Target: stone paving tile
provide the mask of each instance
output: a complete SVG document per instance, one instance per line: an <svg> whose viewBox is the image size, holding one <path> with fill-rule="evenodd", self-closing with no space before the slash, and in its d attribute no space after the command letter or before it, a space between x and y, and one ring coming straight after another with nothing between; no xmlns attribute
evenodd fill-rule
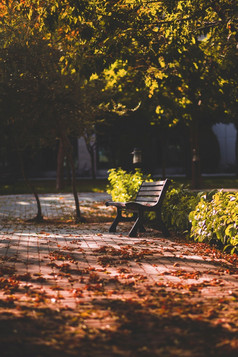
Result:
<svg viewBox="0 0 238 357"><path fill-rule="evenodd" d="M37 212L34 196L30 194L26 194L22 195L16 195L0 196L0 219L7 218L7 219L12 218L12 219L16 218L29 219L33 218ZM41 203L43 216L56 218L60 217L71 216L74 212L74 206L75 208L74 199L72 194L41 194L39 196ZM87 210L87 204L91 204L95 202L100 202L108 200L111 197L105 193L79 193L79 198L80 202L84 204L84 210Z"/></svg>
<svg viewBox="0 0 238 357"><path fill-rule="evenodd" d="M28 195L22 196L0 197L0 276L4 278L10 276L20 286L15 295L19 300L19 305L34 300L43 300L51 305L75 308L80 304L85 304L93 298L102 299L119 297L123 299L135 296L135 292L145 289L148 284L155 284L173 289L180 289L182 285L187 290L194 290L194 297L198 300L207 297L226 297L232 294L238 294L238 276L237 272L230 274L225 272L230 266L226 261L197 253L196 245L179 242L174 239L164 239L160 233L151 230L137 238L129 238L127 234L129 225L125 224L120 227L118 233L114 234L108 233L109 224L54 225L45 223L36 225L29 222L18 221L17 218L28 218L32 207L32 200ZM42 200L46 203L44 208L50 217L55 217L73 206L70 196L45 195ZM95 200L104 201L107 197L103 195L85 195L84 199L91 202ZM0 299L6 299L6 290L0 289ZM9 211L14 220L5 220Z"/></svg>
<svg viewBox="0 0 238 357"><path fill-rule="evenodd" d="M181 283L185 279L188 285L196 285L207 280L209 287L204 287L200 292L200 296L207 295L216 288L216 296L227 296L230 290L238 292L238 284L237 275L232 276L228 275L217 276L217 272L220 266L219 260L212 262L204 261L198 256L181 256L182 249L187 249L183 244L174 246L172 241L160 237L156 239L150 238L145 239L137 238L130 239L125 235L108 234L105 230L92 231L88 229L56 227L44 226L43 230L41 226L19 224L14 227L1 227L0 236L0 246L2 274L4 276L10 271L14 271L17 279L21 281L22 286L30 284L35 289L44 289L45 293L49 296L51 301L75 307L80 299L72 292L76 289L82 289L80 279L94 284L100 280L100 275L104 279L115 277L122 281L130 279L130 274L140 275L142 280L148 282ZM106 252L111 251L116 259L111 264L107 257L104 261L99 259L107 256L99 254L100 248ZM122 249L125 255L128 251L136 257L130 261L123 260L121 254L117 255L117 251L121 252ZM112 283L112 289L117 289L118 281ZM90 291L90 286L88 292L84 293L86 300ZM150 256L150 246L154 247ZM29 284L27 273L31 275ZM66 274L70 271L70 279ZM121 273L117 272L121 267ZM92 275L88 274L88 268ZM162 250L165 255L161 255ZM139 255L142 254L142 260Z"/></svg>

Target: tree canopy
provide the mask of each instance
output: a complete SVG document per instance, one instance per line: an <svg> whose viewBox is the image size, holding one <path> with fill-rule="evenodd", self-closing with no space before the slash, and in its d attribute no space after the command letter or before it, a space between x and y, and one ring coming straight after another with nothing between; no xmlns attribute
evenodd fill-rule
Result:
<svg viewBox="0 0 238 357"><path fill-rule="evenodd" d="M95 114L87 121L89 106L94 105L94 113L99 113L100 101L109 110L125 112L129 109L138 107L141 102L145 102L152 115L152 123L170 127L182 121L191 128L191 150L197 147L196 134L200 125L210 125L218 121L233 121L237 124L237 74L238 32L238 4L236 0L219 0L215 1L195 0L107 0L103 1L69 0L3 0L0 5L0 14L1 70L3 74L7 64L11 63L1 82L9 83L2 89L1 110L6 114L6 102L3 98L8 87L8 98L14 98L15 104L10 106L11 112L15 107L15 118L18 117L19 123L33 117L44 131L52 135L52 128L62 127L61 131L70 133L76 124L78 133L85 133L85 128L95 125ZM87 88L91 97L93 89L97 99L94 104L86 95ZM53 130L55 136L59 135L58 130ZM101 84L92 86L93 81ZM48 130L50 121L53 126Z"/></svg>

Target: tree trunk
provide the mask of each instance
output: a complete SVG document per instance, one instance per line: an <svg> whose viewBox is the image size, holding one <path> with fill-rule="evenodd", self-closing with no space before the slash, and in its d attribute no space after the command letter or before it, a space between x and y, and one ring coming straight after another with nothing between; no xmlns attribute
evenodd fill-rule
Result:
<svg viewBox="0 0 238 357"><path fill-rule="evenodd" d="M201 182L200 160L199 151L199 139L198 124L196 119L193 119L192 123L191 124L190 138L191 144L191 163L192 183L192 189L196 189L200 188Z"/></svg>
<svg viewBox="0 0 238 357"><path fill-rule="evenodd" d="M236 125L236 131L237 129L236 138L236 175L238 178L238 125Z"/></svg>
<svg viewBox="0 0 238 357"><path fill-rule="evenodd" d="M19 158L20 165L21 169L22 175L27 185L33 193L36 200L37 206L37 214L35 218L29 220L29 221L42 222L44 219L42 213L40 200L38 194L35 189L34 185L31 183L27 177L24 166L22 156L20 150L17 150Z"/></svg>
<svg viewBox="0 0 238 357"><path fill-rule="evenodd" d="M165 128L160 130L162 130L161 142L162 144L162 179L164 180L166 177L167 155L167 148L168 140L167 129Z"/></svg>
<svg viewBox="0 0 238 357"><path fill-rule="evenodd" d="M88 151L90 156L91 166L91 171L92 179L94 180L96 179L95 162L95 150L96 144L94 139L93 136L89 137L91 136L84 135L84 140Z"/></svg>
<svg viewBox="0 0 238 357"><path fill-rule="evenodd" d="M71 177L72 189L74 197L75 202L76 216L75 218L76 222L83 222L85 221L81 216L80 208L79 203L77 190L76 185L76 173L73 160L71 143L69 141L68 137L64 134L62 134L62 139L68 161L71 168Z"/></svg>
<svg viewBox="0 0 238 357"><path fill-rule="evenodd" d="M64 171L63 173L64 167L63 168L64 163L64 157L65 157L64 153L64 149L62 141L60 138L59 143L57 157L57 168L56 185L56 189L58 190L62 190L64 187Z"/></svg>
<svg viewBox="0 0 238 357"><path fill-rule="evenodd" d="M66 158L66 174L67 180L67 184L69 187L72 181L71 174L71 163L70 165L69 160L67 156Z"/></svg>
<svg viewBox="0 0 238 357"><path fill-rule="evenodd" d="M95 155L94 146L90 146L92 147L88 147L88 150L90 155L91 163L91 167L92 179L94 180L96 179L95 164Z"/></svg>

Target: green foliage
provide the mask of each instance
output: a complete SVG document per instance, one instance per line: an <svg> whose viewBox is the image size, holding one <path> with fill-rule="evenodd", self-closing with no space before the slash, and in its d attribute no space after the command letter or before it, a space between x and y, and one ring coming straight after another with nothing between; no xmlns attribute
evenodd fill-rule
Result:
<svg viewBox="0 0 238 357"><path fill-rule="evenodd" d="M127 202L135 199L138 190L143 181L152 181L150 175L144 176L140 169L136 169L134 173L132 172L128 172L120 168L116 169L114 168L109 170L109 177L108 175L109 184L107 187L107 193L111 195L113 201Z"/></svg>
<svg viewBox="0 0 238 357"><path fill-rule="evenodd" d="M231 249L231 252L237 251L238 245L238 193L225 192L221 190L212 195L204 194L195 209L190 213L189 218L192 225L191 232L191 236L195 241L202 242L216 242L224 246L224 249Z"/></svg>
<svg viewBox="0 0 238 357"><path fill-rule="evenodd" d="M189 213L195 208L199 200L197 194L189 190L185 185L172 183L172 184L166 195L166 199L164 200L162 213L163 219L167 227L175 231L180 232L188 232L190 229L189 217Z"/></svg>

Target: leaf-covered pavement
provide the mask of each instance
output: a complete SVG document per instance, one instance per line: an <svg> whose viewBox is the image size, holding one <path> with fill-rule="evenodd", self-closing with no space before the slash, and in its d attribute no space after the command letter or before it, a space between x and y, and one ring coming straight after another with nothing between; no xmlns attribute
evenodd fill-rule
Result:
<svg viewBox="0 0 238 357"><path fill-rule="evenodd" d="M236 256L230 256L204 244L195 244L174 236L169 239L164 239L159 232L150 229L138 238L128 238L127 234L131 224L122 224L117 234L108 234L109 223L91 223L76 225L72 222L50 221L37 225L16 219L14 220L2 220L0 234L0 346L1 356L17 357L101 356L237 356L238 350L238 261Z"/></svg>

